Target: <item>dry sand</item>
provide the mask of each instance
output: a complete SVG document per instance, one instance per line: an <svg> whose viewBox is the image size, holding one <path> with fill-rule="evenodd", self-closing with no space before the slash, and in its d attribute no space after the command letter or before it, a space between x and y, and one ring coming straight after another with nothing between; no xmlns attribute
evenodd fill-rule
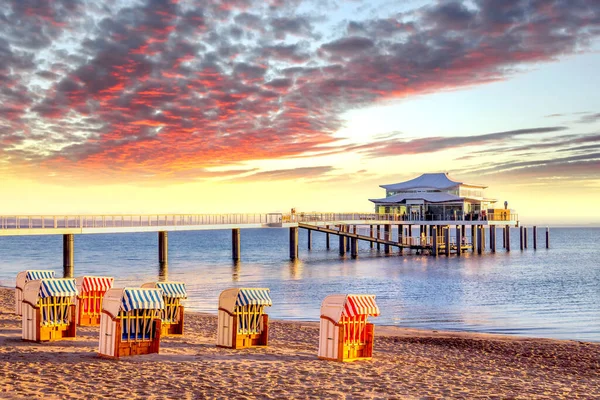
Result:
<svg viewBox="0 0 600 400"><path fill-rule="evenodd" d="M74 340L38 344L21 342L21 318L13 314L13 289L0 289L0 398L104 398L108 399L131 398L165 399L228 398L244 399L257 398L420 398L524 398L600 398L600 344L569 341L518 338L495 335L456 333L376 327L374 360L342 363L317 360L318 324L271 321L269 348L232 350L215 347L217 316L186 313L186 335L181 338L163 338L160 354L109 360L97 358L98 328L78 328L78 337Z"/></svg>

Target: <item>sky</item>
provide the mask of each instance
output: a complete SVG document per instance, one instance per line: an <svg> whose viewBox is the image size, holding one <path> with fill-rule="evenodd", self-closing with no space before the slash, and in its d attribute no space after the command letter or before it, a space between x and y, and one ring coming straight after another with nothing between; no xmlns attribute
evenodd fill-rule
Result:
<svg viewBox="0 0 600 400"><path fill-rule="evenodd" d="M468 1L306 0L0 0L0 214L288 212L293 206L299 211L373 211L369 198L384 197L383 185L411 179L425 172L447 172L457 180L489 185L486 195L508 203L525 223L572 224L600 224L600 3L596 0L472 0Z"/></svg>

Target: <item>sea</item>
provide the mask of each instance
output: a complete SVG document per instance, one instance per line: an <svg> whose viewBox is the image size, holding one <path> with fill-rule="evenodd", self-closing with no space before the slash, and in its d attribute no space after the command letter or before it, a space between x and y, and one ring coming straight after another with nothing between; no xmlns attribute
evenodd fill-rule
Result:
<svg viewBox="0 0 600 400"><path fill-rule="evenodd" d="M550 249L545 249L545 229L538 229L538 249L534 250L531 229L527 249L520 251L518 229L512 229L510 253L503 249L501 234L497 235L497 253L491 253L488 248L482 255L467 251L460 258L455 255L435 257L405 252L400 256L395 248L389 256L361 241L358 259L339 255L337 237L331 236L331 249L326 248L325 234L312 232L312 249L308 251L307 232L300 229L299 260L289 260L289 231L284 228L241 229L241 262L234 263L231 258L231 230L168 232L168 267L161 268L158 261L158 233L131 233L75 235L75 275L111 276L115 278L115 287L137 287L146 282L161 280L184 282L189 293L185 305L188 310L217 314L219 292L230 287L257 287L270 289L273 305L267 311L271 318L291 320L319 321L321 301L328 295L341 293L374 294L382 315L369 318L374 324L426 329L494 333L523 336L600 342L600 228L550 228ZM17 272L28 269L51 269L62 277L62 235L0 237L0 287L14 287Z"/></svg>

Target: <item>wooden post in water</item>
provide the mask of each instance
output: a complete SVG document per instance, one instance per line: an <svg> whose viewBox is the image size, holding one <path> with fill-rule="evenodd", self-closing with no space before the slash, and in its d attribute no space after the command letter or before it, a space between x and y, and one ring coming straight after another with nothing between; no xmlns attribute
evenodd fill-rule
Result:
<svg viewBox="0 0 600 400"><path fill-rule="evenodd" d="M527 249L528 247L528 230L526 226L523 227L524 231L524 248Z"/></svg>
<svg viewBox="0 0 600 400"><path fill-rule="evenodd" d="M510 227L511 226L507 225L505 227L505 237L506 251L509 252L510 252L511 248L510 247Z"/></svg>
<svg viewBox="0 0 600 400"><path fill-rule="evenodd" d="M308 250L311 250L312 246L312 230L308 229L307 232L307 242Z"/></svg>
<svg viewBox="0 0 600 400"><path fill-rule="evenodd" d="M240 235L240 230L239 228L235 228L233 229L232 230L232 257L233 261L239 261L241 257Z"/></svg>
<svg viewBox="0 0 600 400"><path fill-rule="evenodd" d="M328 233L326 233L326 249L329 250L330 250L330 234ZM330 228L328 224L326 227L328 229Z"/></svg>
<svg viewBox="0 0 600 400"><path fill-rule="evenodd" d="M537 248L537 226L533 226L533 249L536 250Z"/></svg>
<svg viewBox="0 0 600 400"><path fill-rule="evenodd" d="M168 264L168 233L165 231L159 231L158 234L158 247L159 245L158 252L159 264L164 265Z"/></svg>
<svg viewBox="0 0 600 400"><path fill-rule="evenodd" d="M476 225L472 225L470 226L471 232L471 238L472 252L476 252L477 245L476 241L477 233L477 227Z"/></svg>
<svg viewBox="0 0 600 400"><path fill-rule="evenodd" d="M435 257L439 256L438 255L438 228L437 226L433 226L433 238L432 255Z"/></svg>
<svg viewBox="0 0 600 400"><path fill-rule="evenodd" d="M484 243L483 232L484 227L483 225L479 225L478 227L477 225L477 253L482 255Z"/></svg>
<svg viewBox="0 0 600 400"><path fill-rule="evenodd" d="M298 232L299 228L297 227L290 227L289 230L289 245L290 259L294 260L298 258Z"/></svg>
<svg viewBox="0 0 600 400"><path fill-rule="evenodd" d="M350 250L350 241L348 237L346 239L346 252L349 252ZM350 233L351 231L351 225L346 225L345 227L345 231L346 233Z"/></svg>
<svg viewBox="0 0 600 400"><path fill-rule="evenodd" d="M550 237L549 231L549 227L547 227L546 230L546 248L549 249Z"/></svg>
<svg viewBox="0 0 600 400"><path fill-rule="evenodd" d="M377 232L376 236L379 240L381 237L381 227L380 225L376 225L376 228ZM377 250L380 251L380 244L378 241L377 246Z"/></svg>
<svg viewBox="0 0 600 400"><path fill-rule="evenodd" d="M63 234L63 278L74 278L74 234Z"/></svg>
<svg viewBox="0 0 600 400"><path fill-rule="evenodd" d="M402 241L403 235L403 225L398 225L398 236L399 250L399 254L402 255L403 253Z"/></svg>
<svg viewBox="0 0 600 400"><path fill-rule="evenodd" d="M354 260L355 259L358 257L358 239L354 237L352 237L351 239L350 237L351 249L351 256Z"/></svg>
<svg viewBox="0 0 600 400"><path fill-rule="evenodd" d="M481 251L482 253L485 252L486 246L486 238L485 225L481 225L480 227L481 237L481 247L482 247Z"/></svg>
<svg viewBox="0 0 600 400"><path fill-rule="evenodd" d="M448 256L450 255L450 228L451 227L447 226L443 228L444 230L445 251L445 255Z"/></svg>
<svg viewBox="0 0 600 400"><path fill-rule="evenodd" d="M462 234L461 227L462 226L458 225L456 227L456 238L457 248L456 252L457 256L461 256L462 251L461 247L462 243Z"/></svg>
<svg viewBox="0 0 600 400"><path fill-rule="evenodd" d="M524 250L524 239L523 226L520 226L520 250Z"/></svg>
<svg viewBox="0 0 600 400"><path fill-rule="evenodd" d="M339 237L339 254L342 256L344 256L346 252L346 237L340 234Z"/></svg>
<svg viewBox="0 0 600 400"><path fill-rule="evenodd" d="M491 251L495 251L494 247L493 242L495 239L495 237L492 232L495 227L496 226L490 225L488 225L489 231L489 246Z"/></svg>
<svg viewBox="0 0 600 400"><path fill-rule="evenodd" d="M374 237L374 226L372 225L370 225L370 237ZM374 242L371 241L370 244L370 248L373 249L374 247Z"/></svg>
<svg viewBox="0 0 600 400"><path fill-rule="evenodd" d="M506 237L507 237L506 233L507 229L506 230L507 226L505 226L503 230L502 240L502 244L503 248L506 248Z"/></svg>
<svg viewBox="0 0 600 400"><path fill-rule="evenodd" d="M390 227L392 227L388 224L386 225L384 225L384 239L388 241L390 240ZM386 244L384 246L384 250L385 254L390 254L390 245Z"/></svg>

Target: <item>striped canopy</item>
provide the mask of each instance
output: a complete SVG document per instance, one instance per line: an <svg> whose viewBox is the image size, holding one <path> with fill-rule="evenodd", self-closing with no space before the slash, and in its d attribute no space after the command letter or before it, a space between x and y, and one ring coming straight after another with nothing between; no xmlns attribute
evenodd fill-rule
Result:
<svg viewBox="0 0 600 400"><path fill-rule="evenodd" d="M113 286L114 278L112 277L100 277L84 276L81 285L81 291L84 292L93 292L91 291L105 292Z"/></svg>
<svg viewBox="0 0 600 400"><path fill-rule="evenodd" d="M161 289L131 288L125 288L123 291L122 302L121 306L122 310L126 312L137 309L164 309L164 303Z"/></svg>
<svg viewBox="0 0 600 400"><path fill-rule="evenodd" d="M247 288L243 288L239 290L238 295L236 301L236 306L257 305L272 306L272 301L269 294L269 289Z"/></svg>
<svg viewBox="0 0 600 400"><path fill-rule="evenodd" d="M174 282L157 282L156 287L162 290L165 297L172 298L183 298L181 299L187 298L187 294L186 289L184 283Z"/></svg>
<svg viewBox="0 0 600 400"><path fill-rule="evenodd" d="M351 317L359 315L363 315L378 316L380 313L379 309L375 301L375 295L354 295L351 294L347 295L342 314L342 316Z"/></svg>
<svg viewBox="0 0 600 400"><path fill-rule="evenodd" d="M69 279L42 279L41 282L39 296L40 298L55 297L62 297L73 296L77 295L77 291L76 286L75 279Z"/></svg>
<svg viewBox="0 0 600 400"><path fill-rule="evenodd" d="M28 270L26 276L26 281L45 279L53 279L55 276L55 272L51 270Z"/></svg>

